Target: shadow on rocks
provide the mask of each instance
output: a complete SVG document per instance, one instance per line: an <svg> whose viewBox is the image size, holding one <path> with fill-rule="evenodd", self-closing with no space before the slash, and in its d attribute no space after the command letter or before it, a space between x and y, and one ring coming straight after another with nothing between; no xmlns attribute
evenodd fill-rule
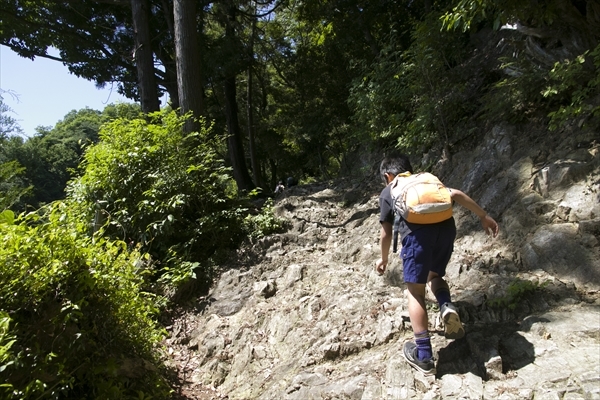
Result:
<svg viewBox="0 0 600 400"><path fill-rule="evenodd" d="M535 358L534 346L519 332L520 326L515 322L507 322L503 323L492 323L484 325L467 326L467 333L464 338L450 342L447 346L439 350L437 366L437 379L447 374L461 374L472 373L480 377L484 380L502 380L508 372L518 370L534 362Z"/></svg>

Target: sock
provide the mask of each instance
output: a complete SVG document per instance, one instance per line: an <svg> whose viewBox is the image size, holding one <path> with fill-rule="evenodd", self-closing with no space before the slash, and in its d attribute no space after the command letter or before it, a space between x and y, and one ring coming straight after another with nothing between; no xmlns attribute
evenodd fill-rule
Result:
<svg viewBox="0 0 600 400"><path fill-rule="evenodd" d="M445 303L450 303L451 301L451 296L448 288L442 287L440 287L434 294L438 303L440 307Z"/></svg>
<svg viewBox="0 0 600 400"><path fill-rule="evenodd" d="M415 340L417 347L417 358L422 361L431 359L433 355L432 352L432 348L429 333L426 329L425 331L414 334Z"/></svg>

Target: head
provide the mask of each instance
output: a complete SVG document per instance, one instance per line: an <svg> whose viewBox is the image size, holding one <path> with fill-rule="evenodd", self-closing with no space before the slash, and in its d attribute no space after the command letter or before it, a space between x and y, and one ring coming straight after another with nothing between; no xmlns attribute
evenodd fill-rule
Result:
<svg viewBox="0 0 600 400"><path fill-rule="evenodd" d="M380 173L383 180L386 185L395 177L399 174L404 172L408 172L412 173L413 169L407 156L403 154L392 154L394 155L387 156L383 159L380 165Z"/></svg>

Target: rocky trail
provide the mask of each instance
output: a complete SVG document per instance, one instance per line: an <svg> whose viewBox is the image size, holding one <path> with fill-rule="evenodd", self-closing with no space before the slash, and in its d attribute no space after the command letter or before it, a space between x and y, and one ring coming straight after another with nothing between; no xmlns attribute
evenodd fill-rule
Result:
<svg viewBox="0 0 600 400"><path fill-rule="evenodd" d="M435 300L430 294L428 308L438 375L427 377L411 368L401 355L402 344L413 339L402 278L402 262L395 256L384 276L377 275L373 267L379 253L378 195L382 187L378 177L321 183L291 188L276 200L276 215L289 221L289 230L250 243L234 255L211 290L178 315L168 327L169 335L165 342L170 365L177 371L180 384L175 393L179 399L600 399L600 161L599 146L592 134L580 133L556 143L549 138L530 146L514 127L498 127L491 129L482 145L434 168L448 185L461 188L479 202L501 224L501 234L495 240L485 235L474 216L456 206L458 235L447 277L467 333L463 340L445 340Z"/></svg>

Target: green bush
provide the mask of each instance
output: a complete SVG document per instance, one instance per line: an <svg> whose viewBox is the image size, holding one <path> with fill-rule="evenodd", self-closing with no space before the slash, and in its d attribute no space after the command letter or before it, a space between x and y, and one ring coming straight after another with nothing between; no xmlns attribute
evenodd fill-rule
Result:
<svg viewBox="0 0 600 400"><path fill-rule="evenodd" d="M506 308L513 310L525 299L531 296L545 286L545 284L540 284L526 280L515 279L514 281L510 283L506 290L506 295L493 299L488 300L487 305L492 308Z"/></svg>
<svg viewBox="0 0 600 400"><path fill-rule="evenodd" d="M491 84L488 91L481 98L483 111L482 118L487 120L496 122L507 121L513 123L521 123L527 120L539 110L543 110L547 105L540 92L545 80L545 73L527 60L520 60L504 59L500 67L504 70L511 70L515 71L513 76L507 77Z"/></svg>
<svg viewBox="0 0 600 400"><path fill-rule="evenodd" d="M10 328L11 319L8 313L4 311L0 311L0 373L2 373L15 362L15 357L12 351L12 347L16 341L15 337L11 335ZM8 388L12 386L8 383L0 384L0 388L4 387Z"/></svg>
<svg viewBox="0 0 600 400"><path fill-rule="evenodd" d="M244 220L244 228L249 237L258 239L270 234L282 232L285 228L285 220L277 217L274 213L274 204L273 200L268 198L258 214L254 215L247 215Z"/></svg>
<svg viewBox="0 0 600 400"><path fill-rule="evenodd" d="M548 98L558 98L560 105L558 109L549 113L550 121L549 127L553 130L576 118L587 117L597 123L600 116L600 107L596 100L600 85L600 44L590 51L587 51L571 60L566 60L556 63L548 75L548 85L542 94Z"/></svg>
<svg viewBox="0 0 600 400"><path fill-rule="evenodd" d="M378 58L370 65L362 65L363 77L355 80L349 98L349 102L355 113L354 117L359 129L369 132L375 141L390 143L395 141L397 147L409 153L423 151L435 144L448 145L456 126L462 124L463 120L473 115L475 105L465 88L465 83L471 76L459 67L467 54L467 36L459 32L441 32L441 23L436 14L432 13L425 21L415 24L410 47L404 49L399 41L400 34L392 31Z"/></svg>
<svg viewBox="0 0 600 400"><path fill-rule="evenodd" d="M168 398L169 386L162 380L155 346L163 336L163 331L155 322L156 310L152 297L140 290L144 279L138 268L144 258L138 251L128 251L125 243L97 238L93 241L86 232L86 224L74 216L69 203L55 203L23 217L15 225L8 222L0 223L0 236L4 239L0 251L0 375L0 399L95 399Z"/></svg>
<svg viewBox="0 0 600 400"><path fill-rule="evenodd" d="M0 162L0 213L9 209L18 208L14 206L19 204L21 198L27 195L31 190L31 186L27 187L23 181L22 177L25 169L15 161Z"/></svg>
<svg viewBox="0 0 600 400"><path fill-rule="evenodd" d="M69 195L78 205L79 210L90 222L95 220L97 229L102 225L99 235L122 240L153 257L148 269L153 274L152 281L160 281L168 286L178 286L193 278L205 285L212 277L212 258L224 250L235 247L243 237L242 222L245 209L237 206L227 193L231 179L229 172L215 150L221 145L212 135L210 126L192 134L185 134L182 129L185 119L177 116L175 112L163 112L150 114L149 119L117 119L103 126L100 132L100 142L87 150L82 166L83 175L69 186Z"/></svg>

